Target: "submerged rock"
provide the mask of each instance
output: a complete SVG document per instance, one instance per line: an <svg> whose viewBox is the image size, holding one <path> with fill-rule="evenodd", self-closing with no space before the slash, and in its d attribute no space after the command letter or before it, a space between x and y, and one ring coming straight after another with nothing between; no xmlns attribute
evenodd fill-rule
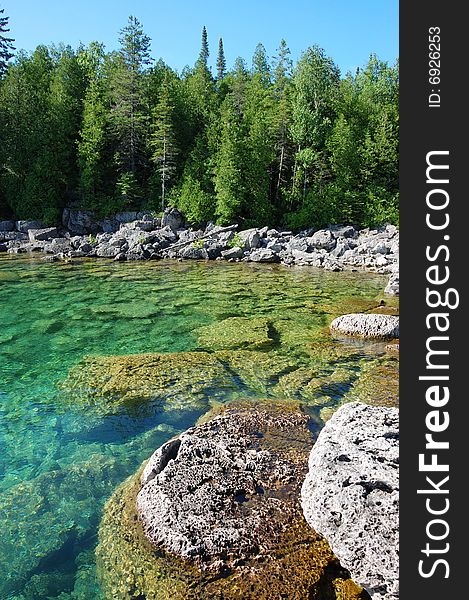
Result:
<svg viewBox="0 0 469 600"><path fill-rule="evenodd" d="M340 408L327 423L319 435L309 458L309 470L301 490L301 501L305 517L311 527L325 536L343 566L349 570L353 579L367 590L375 600L389 600L399 598L398 575L398 525L399 491L398 468L399 445L398 410L393 408L373 407L358 403L351 403Z"/></svg>
<svg viewBox="0 0 469 600"><path fill-rule="evenodd" d="M62 385L62 389L69 393L73 401L94 406L98 412L106 413L115 411L122 406L138 406L143 403L162 404L169 401L175 407L189 406L207 409L207 398L209 389L230 386L231 376L219 360L213 354L197 352L184 352L180 353L130 355L101 357L86 357L75 367L71 370L67 379Z"/></svg>
<svg viewBox="0 0 469 600"><path fill-rule="evenodd" d="M274 344L273 336L275 335L270 321L266 318L260 317L256 318L232 317L213 324L199 328L196 332L200 347L212 349L262 349L270 347Z"/></svg>
<svg viewBox="0 0 469 600"><path fill-rule="evenodd" d="M308 527L302 514L299 499L299 487L306 471L308 453L312 443L307 417L295 403L247 401L224 407L218 413L159 448L150 459L141 473L127 481L107 503L100 529L97 552L98 570L103 587L108 596L117 599L144 597L150 600L175 598L200 600L221 599L322 598L359 598L361 591L341 568L324 540Z"/></svg>
<svg viewBox="0 0 469 600"><path fill-rule="evenodd" d="M0 598L23 598L21 591L33 574L48 570L53 566L58 568L61 562L68 560L72 549L80 546L86 538L92 536L98 520L96 506L101 498L111 493L114 486L113 482L120 479L125 468L114 459L94 454L87 462L79 463L44 473L34 479L20 483L0 494L0 525L2 533L0 537Z"/></svg>
<svg viewBox="0 0 469 600"><path fill-rule="evenodd" d="M152 412L156 409L175 410L189 409L194 410L208 409L216 399L226 399L226 395L239 389L240 385L258 395L265 395L274 385L281 375L298 368L298 360L275 353L258 352L253 350L225 350L213 352L191 352L94 357L86 357L71 370L67 378L61 385L65 401L88 407L99 414L112 414L124 407L131 410Z"/></svg>
<svg viewBox="0 0 469 600"><path fill-rule="evenodd" d="M345 398L348 401L357 401L376 406L398 407L399 401L399 361L394 357L386 356L371 361L363 366L360 374L347 394Z"/></svg>
<svg viewBox="0 0 469 600"><path fill-rule="evenodd" d="M347 314L334 319L330 325L331 331L347 335L369 338L387 339L388 338L399 338L399 317L395 316L378 314Z"/></svg>

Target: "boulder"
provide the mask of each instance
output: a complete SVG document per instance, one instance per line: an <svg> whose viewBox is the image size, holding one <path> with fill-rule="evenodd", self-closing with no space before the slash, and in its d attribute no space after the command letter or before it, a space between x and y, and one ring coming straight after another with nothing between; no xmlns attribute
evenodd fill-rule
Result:
<svg viewBox="0 0 469 600"><path fill-rule="evenodd" d="M15 222L13 221L0 221L0 231L3 232L9 232L14 230L15 228Z"/></svg>
<svg viewBox="0 0 469 600"><path fill-rule="evenodd" d="M348 569L353 579L367 590L374 600L393 600L399 597L398 576L399 556L398 552L399 472L399 441L398 410L394 408L374 407L356 402L344 405L331 418L320 433L309 458L309 470L301 490L301 502L305 518L312 528L324 535L343 566Z"/></svg>
<svg viewBox="0 0 469 600"><path fill-rule="evenodd" d="M319 249L331 250L335 247L336 243L336 239L331 231L327 229L323 229L325 230L320 230L314 233L311 237L307 238L308 244L314 248Z"/></svg>
<svg viewBox="0 0 469 600"><path fill-rule="evenodd" d="M207 260L209 257L207 250L203 247L201 247L191 244L182 248L179 252L180 257L187 259L192 259Z"/></svg>
<svg viewBox="0 0 469 600"><path fill-rule="evenodd" d="M357 232L353 226L348 226L336 225L334 226L330 226L329 229L335 238L354 238L357 234Z"/></svg>
<svg viewBox="0 0 469 600"><path fill-rule="evenodd" d="M121 252L121 248L125 242L125 240L121 239L119 240L105 241L99 244L96 249L96 254L98 257L109 258L113 258Z"/></svg>
<svg viewBox="0 0 469 600"><path fill-rule="evenodd" d="M0 241L4 242L13 241L21 242L29 239L28 233L24 233L15 231L0 231Z"/></svg>
<svg viewBox="0 0 469 600"><path fill-rule="evenodd" d="M334 558L325 540L309 528L301 512L299 493L312 440L308 426L309 420L296 403L255 400L237 402L213 411L200 423L157 449L143 469L120 487L106 505L100 529L97 556L98 575L106 596L111 598L196 598L200 600L254 598L261 600L276 598L325 598L346 597L350 600L359 598L361 590L353 584Z"/></svg>
<svg viewBox="0 0 469 600"><path fill-rule="evenodd" d="M252 251L247 257L250 262L266 262L270 263L275 262L279 262L280 260L278 254L271 249L263 248L259 248Z"/></svg>
<svg viewBox="0 0 469 600"><path fill-rule="evenodd" d="M384 339L395 338L399 338L399 317L395 316L379 314L349 314L338 317L332 321L330 328L332 332L359 337Z"/></svg>
<svg viewBox="0 0 469 600"><path fill-rule="evenodd" d="M253 228L246 230L240 231L238 234L238 238L241 246L246 250L250 250L259 247L261 238L259 234L257 229Z"/></svg>
<svg viewBox="0 0 469 600"><path fill-rule="evenodd" d="M173 207L165 209L161 221L161 227L168 227L174 232L184 227L185 221L185 216L176 208Z"/></svg>
<svg viewBox="0 0 469 600"><path fill-rule="evenodd" d="M31 229L42 229L46 228L46 225L41 221L35 220L37 221L20 220L22 221L16 221L16 228L18 232L26 233Z"/></svg>
<svg viewBox="0 0 469 600"><path fill-rule="evenodd" d="M287 246L290 251L296 250L305 253L307 253L310 248L308 241L305 237L295 237L289 241L288 246Z"/></svg>
<svg viewBox="0 0 469 600"><path fill-rule="evenodd" d="M237 246L234 247L226 250L221 250L221 255L224 259L228 260L233 259L241 259L244 255L244 250L241 248Z"/></svg>
<svg viewBox="0 0 469 600"><path fill-rule="evenodd" d="M29 229L28 232L30 242L39 241L44 241L49 240L53 238L58 238L60 234L59 233L56 227L49 227L51 228L35 229Z"/></svg>
<svg viewBox="0 0 469 600"><path fill-rule="evenodd" d="M91 211L86 211L74 209L65 209L63 215L62 220L64 227L74 234L83 235L91 233L96 233L101 230L101 227L97 221L95 214Z"/></svg>

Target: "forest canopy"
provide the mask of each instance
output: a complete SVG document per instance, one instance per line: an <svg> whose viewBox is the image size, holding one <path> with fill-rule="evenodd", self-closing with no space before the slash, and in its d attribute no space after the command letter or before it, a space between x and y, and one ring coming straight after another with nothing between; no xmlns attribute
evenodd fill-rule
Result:
<svg viewBox="0 0 469 600"><path fill-rule="evenodd" d="M238 57L231 69L227 69L222 38L217 41L216 74L208 66L209 49L208 35L204 26L200 53L193 66L179 73L160 60L151 59L150 40L139 21L131 16L119 34L119 49L108 53L98 41L75 49L68 46L39 46L31 53L13 51L7 17L0 13L0 217L42 219L49 223L57 222L65 205L105 215L132 208L159 212L166 206L178 206L193 224L214 220L221 224L240 221L245 225L282 225L293 228L316 227L336 222L367 226L398 222L398 106L399 84L398 64L389 65L372 55L365 67L342 76L335 62L318 45L306 49L294 65L286 41L282 39L274 56L269 58L263 45L257 44L250 64Z"/></svg>

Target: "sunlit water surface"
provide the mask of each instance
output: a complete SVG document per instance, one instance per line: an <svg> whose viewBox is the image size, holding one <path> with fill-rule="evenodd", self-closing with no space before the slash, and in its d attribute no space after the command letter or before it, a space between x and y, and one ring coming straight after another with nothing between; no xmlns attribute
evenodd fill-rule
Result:
<svg viewBox="0 0 469 600"><path fill-rule="evenodd" d="M367 273L329 273L309 268L288 268L280 266L189 262L123 263L87 260L77 263L46 263L38 258L3 256L0 264L0 599L43 599L50 598L90 600L101 597L94 569L94 549L103 504L115 487L129 475L164 441L195 423L201 410L156 411L140 416L124 412L104 417L64 402L58 385L84 356L197 350L196 328L234 316L286 318L299 333L279 350L301 358L305 342L323 336L335 307L352 297L374 298L384 289L385 277ZM354 375L360 370L361 359L343 363ZM245 388L239 395L250 394Z"/></svg>

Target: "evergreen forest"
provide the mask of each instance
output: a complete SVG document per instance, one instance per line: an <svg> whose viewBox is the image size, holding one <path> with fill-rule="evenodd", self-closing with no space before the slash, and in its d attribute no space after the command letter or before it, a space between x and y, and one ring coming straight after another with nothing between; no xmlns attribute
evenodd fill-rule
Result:
<svg viewBox="0 0 469 600"><path fill-rule="evenodd" d="M75 49L69 46L39 46L31 53L14 49L14 32L4 11L0 10L0 218L41 219L50 225L59 222L64 206L93 211L102 216L126 210L162 211L166 206L177 206L194 225L212 220L222 224L238 222L244 226L279 225L294 229L340 223L372 227L386 222L398 224L398 109L399 81L398 64L388 65L373 54L366 65L352 73L341 74L333 59L315 44L305 50L294 65L287 42L281 39L273 58L259 42L249 62L240 57L228 66L221 37L211 49L205 27L202 32L200 55L187 58L194 65L179 72L151 56L150 40L137 18L131 16L119 34L119 49L109 53L98 41ZM216 73L208 67L209 52L216 52Z"/></svg>

